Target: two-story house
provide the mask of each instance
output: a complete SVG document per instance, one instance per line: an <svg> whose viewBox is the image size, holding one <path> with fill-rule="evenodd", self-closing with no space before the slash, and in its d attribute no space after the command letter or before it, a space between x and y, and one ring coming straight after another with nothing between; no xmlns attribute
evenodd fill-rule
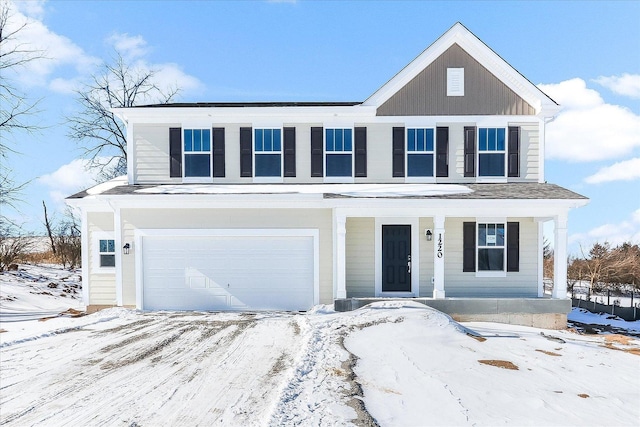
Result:
<svg viewBox="0 0 640 427"><path fill-rule="evenodd" d="M412 297L464 320L489 320L563 328L571 304L566 296L567 215L570 209L587 204L587 198L544 181L545 126L559 112L559 106L458 22L364 102L279 102L166 104L114 109L114 113L127 124L128 175L69 197L69 204L82 208L83 295L89 310L122 305L147 310L307 310L316 304L335 304L337 310L354 309L376 298ZM555 283L552 297L543 297L543 222L555 223Z"/></svg>

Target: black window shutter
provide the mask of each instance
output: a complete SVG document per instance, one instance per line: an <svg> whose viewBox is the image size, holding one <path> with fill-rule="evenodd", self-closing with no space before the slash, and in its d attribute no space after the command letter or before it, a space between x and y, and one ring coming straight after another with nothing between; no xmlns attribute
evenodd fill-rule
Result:
<svg viewBox="0 0 640 427"><path fill-rule="evenodd" d="M324 153L323 146L323 127L311 127L311 177L323 177L323 157Z"/></svg>
<svg viewBox="0 0 640 427"><path fill-rule="evenodd" d="M448 177L448 156L449 134L449 127L436 127L436 177Z"/></svg>
<svg viewBox="0 0 640 427"><path fill-rule="evenodd" d="M475 158L476 136L476 127L464 127L464 177L475 177Z"/></svg>
<svg viewBox="0 0 640 427"><path fill-rule="evenodd" d="M520 177L520 172L520 128L518 127L508 127L508 177Z"/></svg>
<svg viewBox="0 0 640 427"><path fill-rule="evenodd" d="M367 177L367 127L356 127L354 130L355 137L354 144L354 149L355 157L354 161L355 165L355 177Z"/></svg>
<svg viewBox="0 0 640 427"><path fill-rule="evenodd" d="M252 177L252 127L240 127L240 177Z"/></svg>
<svg viewBox="0 0 640 427"><path fill-rule="evenodd" d="M170 128L169 133L169 144L170 166L170 177L182 177L182 128Z"/></svg>
<svg viewBox="0 0 640 427"><path fill-rule="evenodd" d="M295 127L284 127L283 155L284 177L296 177L296 131Z"/></svg>
<svg viewBox="0 0 640 427"><path fill-rule="evenodd" d="M475 262L476 258L476 222L463 222L463 272L475 272L476 270Z"/></svg>
<svg viewBox="0 0 640 427"><path fill-rule="evenodd" d="M213 177L225 177L225 128L212 128L213 144Z"/></svg>
<svg viewBox="0 0 640 427"><path fill-rule="evenodd" d="M519 222L507 222L507 272L519 272Z"/></svg>
<svg viewBox="0 0 640 427"><path fill-rule="evenodd" d="M392 140L392 177L405 177L405 127L393 127Z"/></svg>

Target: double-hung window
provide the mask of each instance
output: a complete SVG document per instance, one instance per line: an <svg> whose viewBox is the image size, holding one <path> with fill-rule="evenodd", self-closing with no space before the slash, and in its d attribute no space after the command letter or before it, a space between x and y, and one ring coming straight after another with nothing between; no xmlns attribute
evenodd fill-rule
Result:
<svg viewBox="0 0 640 427"><path fill-rule="evenodd" d="M114 236L114 232L110 231L98 231L96 230L91 233L92 244L90 249L91 257L91 270L96 273L105 274L112 274L115 272L116 260L116 242Z"/></svg>
<svg viewBox="0 0 640 427"><path fill-rule="evenodd" d="M325 129L325 177L352 177L353 163L353 130L349 128L345 129Z"/></svg>
<svg viewBox="0 0 640 427"><path fill-rule="evenodd" d="M184 129L183 134L184 156L184 177L211 177L211 129Z"/></svg>
<svg viewBox="0 0 640 427"><path fill-rule="evenodd" d="M115 241L112 239L99 239L99 253L100 267L115 267Z"/></svg>
<svg viewBox="0 0 640 427"><path fill-rule="evenodd" d="M505 128L478 128L478 177L505 177L506 161L506 133Z"/></svg>
<svg viewBox="0 0 640 427"><path fill-rule="evenodd" d="M506 245L505 230L505 223L477 223L477 261L478 271L505 271Z"/></svg>
<svg viewBox="0 0 640 427"><path fill-rule="evenodd" d="M255 164L255 177L282 177L282 129L254 129L254 142Z"/></svg>
<svg viewBox="0 0 640 427"><path fill-rule="evenodd" d="M434 128L409 128L407 131L407 177L434 177Z"/></svg>

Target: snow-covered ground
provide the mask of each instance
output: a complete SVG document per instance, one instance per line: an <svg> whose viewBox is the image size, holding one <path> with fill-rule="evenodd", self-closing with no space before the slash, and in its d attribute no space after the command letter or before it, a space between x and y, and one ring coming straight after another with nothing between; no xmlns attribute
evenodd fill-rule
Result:
<svg viewBox="0 0 640 427"><path fill-rule="evenodd" d="M400 426L423 425L639 425L640 419L640 340L623 334L580 334L572 330L555 331L492 323L456 323L445 315L420 304L393 302L377 303L354 312L338 313L323 305L307 313L262 312L258 313L141 312L116 308L81 317L60 316L44 321L6 321L5 310L30 311L20 295L30 298L37 310L50 312L53 307L71 308L80 301L58 296L61 306L37 301L49 295L14 292L16 276L1 275L0 337L0 425L216 425L365 425ZM571 317L582 323L596 323L604 318L573 311ZM637 322L623 322L617 326L638 329ZM4 300L10 290L16 299Z"/></svg>

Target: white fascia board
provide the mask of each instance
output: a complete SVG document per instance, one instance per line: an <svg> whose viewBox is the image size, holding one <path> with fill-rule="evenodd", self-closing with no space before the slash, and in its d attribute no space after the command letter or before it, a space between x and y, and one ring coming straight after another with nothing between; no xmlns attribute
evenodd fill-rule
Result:
<svg viewBox="0 0 640 427"><path fill-rule="evenodd" d="M354 106L321 106L313 107L299 106L277 107L194 107L118 108L111 110L117 115L133 122L142 123L178 123L194 121L212 123L252 123L256 122L291 123L295 122L304 123L313 123L317 122L343 120L347 122L351 121L368 120L376 114L375 108L356 105Z"/></svg>
<svg viewBox="0 0 640 427"><path fill-rule="evenodd" d="M169 208L202 209L215 209L244 208L257 209L280 208L304 209L309 208L325 208L329 207L324 201L323 194L229 194L221 195L199 194L163 194L161 195L142 195L138 196L126 195L116 195L102 196L109 200L109 205L123 209L165 209Z"/></svg>
<svg viewBox="0 0 640 427"><path fill-rule="evenodd" d="M559 105L527 79L460 23L456 24L431 45L383 86L366 100L362 105L379 107L390 98L447 50L451 46L456 43L518 95L535 108L538 114L542 113L549 114ZM543 117L551 117L547 115Z"/></svg>
<svg viewBox="0 0 640 427"><path fill-rule="evenodd" d="M124 209L167 209L176 207L190 209L227 209L231 208L256 209L332 209L345 210L351 216L365 217L378 216L421 216L431 217L437 214L451 217L484 216L495 216L497 211L501 216L520 217L550 217L587 204L587 199L529 199L517 200L495 199L437 199L347 198L324 198L322 193L316 194L279 194L217 195L213 196L200 194L178 195L146 195L138 196L124 195L102 196L109 201L102 205Z"/></svg>
<svg viewBox="0 0 640 427"><path fill-rule="evenodd" d="M109 204L108 200L103 196L88 196L83 198L77 199L65 199L65 203L70 206L74 208L78 208L86 212L113 212L113 208Z"/></svg>

